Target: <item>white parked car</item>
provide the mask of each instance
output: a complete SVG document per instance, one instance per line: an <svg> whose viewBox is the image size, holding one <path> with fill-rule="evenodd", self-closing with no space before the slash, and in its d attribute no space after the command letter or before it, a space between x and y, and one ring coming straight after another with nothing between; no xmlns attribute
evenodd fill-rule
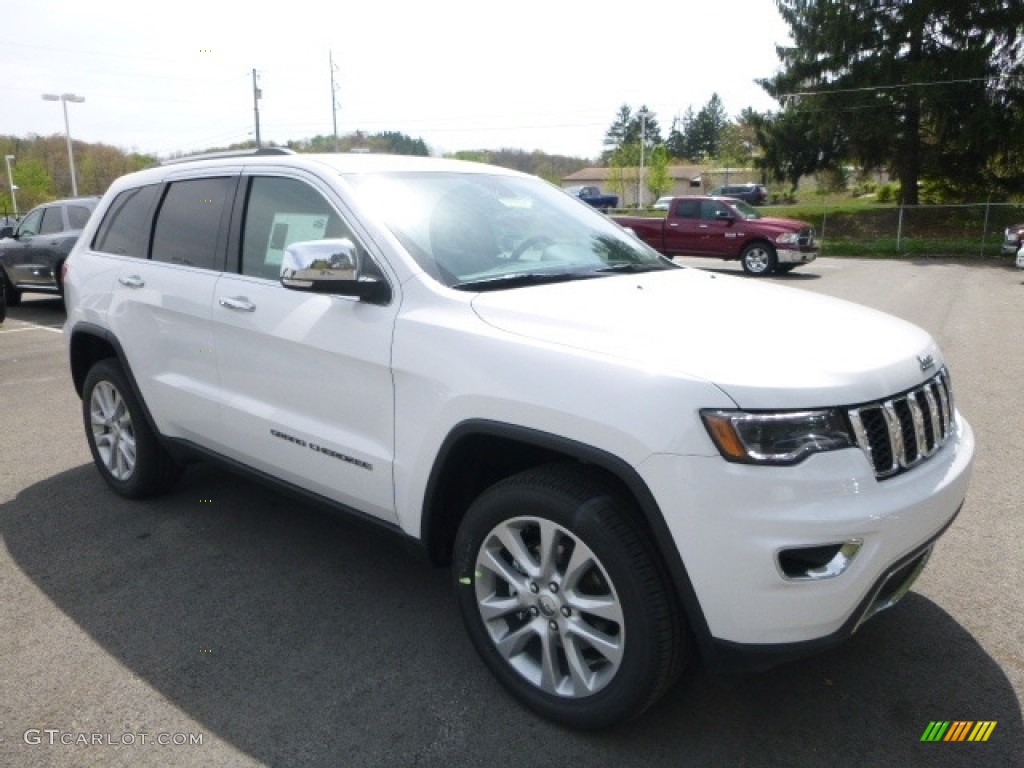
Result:
<svg viewBox="0 0 1024 768"><path fill-rule="evenodd" d="M377 524L417 545L433 563L449 567L466 629L485 664L519 700L543 715L573 727L598 728L639 714L670 688L694 647L712 669L748 669L835 645L906 593L965 499L974 451L973 432L955 408L950 374L937 343L924 331L892 316L818 295L675 266L600 214L539 179L504 169L437 159L265 152L169 164L123 177L109 188L66 263L67 337L73 382L82 399L85 435L101 477L119 494L137 498L167 491L193 456L220 461Z"/></svg>
<svg viewBox="0 0 1024 768"><path fill-rule="evenodd" d="M1024 269L1024 244L1018 250L1016 256L1016 266L1019 268Z"/></svg>

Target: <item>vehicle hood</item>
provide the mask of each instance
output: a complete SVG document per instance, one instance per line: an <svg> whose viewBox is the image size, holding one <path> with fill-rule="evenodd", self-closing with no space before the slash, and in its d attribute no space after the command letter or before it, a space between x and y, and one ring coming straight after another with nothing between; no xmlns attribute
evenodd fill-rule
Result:
<svg viewBox="0 0 1024 768"><path fill-rule="evenodd" d="M745 220L742 222L737 221L737 224L744 223L753 224L760 227L765 226L785 231L796 231L806 228L810 228L810 225L806 222L798 220L776 217L761 217L763 218Z"/></svg>
<svg viewBox="0 0 1024 768"><path fill-rule="evenodd" d="M481 320L510 334L578 350L640 368L648 375L658 373L712 382L743 408L800 408L859 404L908 390L938 371L943 362L936 344L926 332L905 321L862 306L802 290L690 269L631 275L622 275L478 294L471 303Z"/></svg>

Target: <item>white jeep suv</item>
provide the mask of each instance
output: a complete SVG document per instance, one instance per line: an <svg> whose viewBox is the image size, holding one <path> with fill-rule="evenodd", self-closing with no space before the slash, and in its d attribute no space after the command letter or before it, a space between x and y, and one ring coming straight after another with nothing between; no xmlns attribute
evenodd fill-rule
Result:
<svg viewBox="0 0 1024 768"><path fill-rule="evenodd" d="M82 399L85 432L99 472L114 491L132 498L168 491L191 459L215 459L296 494L376 523L413 542L435 564L448 565L467 630L486 665L521 701L547 717L575 727L596 728L639 714L669 688L694 646L711 668L754 668L833 645L906 592L965 498L974 448L973 432L956 411L948 372L936 343L919 328L876 311L801 291L675 266L582 202L539 179L484 165L426 158L262 152L161 165L120 179L109 189L66 263L67 338L73 382ZM799 334L758 332L767 328L801 329Z"/></svg>

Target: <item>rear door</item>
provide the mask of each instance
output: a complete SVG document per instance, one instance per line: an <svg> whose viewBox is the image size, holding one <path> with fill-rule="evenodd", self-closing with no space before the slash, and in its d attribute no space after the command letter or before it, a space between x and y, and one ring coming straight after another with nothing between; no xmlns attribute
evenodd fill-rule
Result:
<svg viewBox="0 0 1024 768"><path fill-rule="evenodd" d="M363 270L384 276L351 217L346 217L340 199L320 179L294 169L262 170L243 176L230 243L229 268L218 280L211 310L222 394L222 414L219 451L240 462L332 500L389 521L395 521L392 476L394 445L394 401L391 361L392 336L399 302L397 294L386 307L350 298L294 291L281 286L279 279L283 251L293 242L346 237L357 246Z"/></svg>
<svg viewBox="0 0 1024 768"><path fill-rule="evenodd" d="M219 400L215 347L210 318L214 287L223 269L227 228L238 175L237 169L213 177L178 177L161 184L125 191L107 211L114 232L105 231L106 219L98 230L95 242L98 250L120 255L115 264L116 280L108 313L110 327L121 341L132 371L161 433L207 446L218 436Z"/></svg>
<svg viewBox="0 0 1024 768"><path fill-rule="evenodd" d="M704 253L703 246L703 230L700 218L700 199L677 199L673 202L665 221L664 232L665 252L669 255L700 255Z"/></svg>

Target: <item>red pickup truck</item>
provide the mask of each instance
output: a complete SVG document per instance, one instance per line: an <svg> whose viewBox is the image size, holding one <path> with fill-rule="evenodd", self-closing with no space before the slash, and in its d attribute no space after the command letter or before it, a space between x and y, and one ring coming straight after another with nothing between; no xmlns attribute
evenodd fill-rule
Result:
<svg viewBox="0 0 1024 768"><path fill-rule="evenodd" d="M813 261L819 255L814 229L806 223L788 219L767 217L747 203L734 198L693 196L673 198L665 217L612 216L617 223L634 231L639 238L666 256L684 255L717 257L724 259L739 259L745 272L757 276L790 271L797 266Z"/></svg>

